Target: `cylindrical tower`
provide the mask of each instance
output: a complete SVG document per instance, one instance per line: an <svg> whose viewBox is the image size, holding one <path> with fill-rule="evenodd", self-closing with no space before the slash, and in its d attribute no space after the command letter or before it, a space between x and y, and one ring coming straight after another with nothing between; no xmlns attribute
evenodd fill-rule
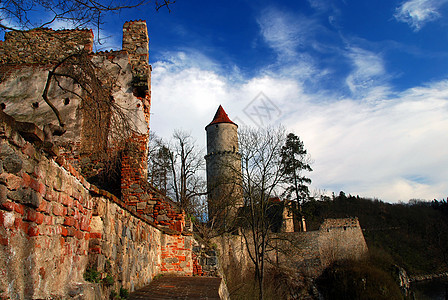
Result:
<svg viewBox="0 0 448 300"><path fill-rule="evenodd" d="M205 127L207 134L207 155L205 156L206 162L207 180L208 202L209 219L217 221L220 225L229 226L233 224L239 208L243 206L242 182L241 171L241 156L238 150L238 140L237 125L231 121L221 105L220 105L211 123Z"/></svg>

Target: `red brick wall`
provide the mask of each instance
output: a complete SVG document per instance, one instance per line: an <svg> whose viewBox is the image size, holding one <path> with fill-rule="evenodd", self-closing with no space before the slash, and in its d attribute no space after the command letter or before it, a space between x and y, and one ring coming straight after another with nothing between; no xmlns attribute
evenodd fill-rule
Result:
<svg viewBox="0 0 448 300"><path fill-rule="evenodd" d="M165 272L174 272L191 276L193 272L191 250L192 236L183 232L184 215L149 186L144 186L146 192L137 203L148 203L148 207L153 204L152 213L127 204L106 191L100 190L87 182L71 164L61 156L53 159L30 143L26 141L5 122L0 121L0 286L1 296L8 298L30 298L67 297L74 283L84 283L83 276L88 264L95 266L103 275L110 274L114 275L116 288L122 286L130 290L140 287L150 282L155 275ZM163 213L168 219L158 218Z"/></svg>

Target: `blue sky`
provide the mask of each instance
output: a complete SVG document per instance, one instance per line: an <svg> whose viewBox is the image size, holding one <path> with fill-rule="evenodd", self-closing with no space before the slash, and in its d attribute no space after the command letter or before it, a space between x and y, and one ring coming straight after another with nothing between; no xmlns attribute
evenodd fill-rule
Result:
<svg viewBox="0 0 448 300"><path fill-rule="evenodd" d="M211 120L218 106L222 104L232 120L240 125L257 126L273 126L281 124L301 137L313 160L312 188L337 193L341 190L351 194L379 198L389 202L406 201L413 198L439 199L448 197L448 0L378 0L226 1L177 0L170 13L163 9L156 14L151 5L138 9L126 11L108 18L101 34L111 37L97 49L121 48L121 26L127 20L146 19L150 37L150 61L153 67L152 88L151 128L159 135L169 137L175 129L183 129L192 133L200 146L205 148L205 127Z"/></svg>

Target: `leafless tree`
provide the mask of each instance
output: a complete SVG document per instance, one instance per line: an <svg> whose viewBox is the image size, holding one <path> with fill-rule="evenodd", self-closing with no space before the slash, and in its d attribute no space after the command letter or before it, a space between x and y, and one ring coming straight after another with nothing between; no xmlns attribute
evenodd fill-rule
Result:
<svg viewBox="0 0 448 300"><path fill-rule="evenodd" d="M281 193L281 184L284 178L284 174L281 162L281 151L285 141L285 130L282 128L262 128L258 129L242 128L239 133L240 151L242 155L242 173L245 205L245 209L240 215L242 223L242 234L247 246L249 256L254 264L255 272L255 277L258 284L259 298L263 300L263 283L266 258L273 226L275 221L271 214L280 204L272 199Z"/></svg>
<svg viewBox="0 0 448 300"><path fill-rule="evenodd" d="M149 132L148 153L148 179L151 184L156 187L166 196L169 181L172 175L171 173L170 150L163 140L154 132Z"/></svg>
<svg viewBox="0 0 448 300"><path fill-rule="evenodd" d="M38 28L48 27L58 22L63 22L73 28L77 28L94 27L99 31L103 23L104 16L111 13L116 13L125 9L134 8L151 2L147 0L117 0L105 1L87 0L83 1L75 0L7 0L1 2L0 9L0 31L27 30ZM154 0L155 10L165 7L170 11L170 5L176 1L164 0Z"/></svg>
<svg viewBox="0 0 448 300"><path fill-rule="evenodd" d="M177 202L178 204L190 214L201 218L203 213L205 191L203 151L199 149L191 135L185 131L175 130L170 142L165 142L161 139L156 138L150 145L150 149L148 177L156 182L156 187L164 189L166 186L167 195Z"/></svg>

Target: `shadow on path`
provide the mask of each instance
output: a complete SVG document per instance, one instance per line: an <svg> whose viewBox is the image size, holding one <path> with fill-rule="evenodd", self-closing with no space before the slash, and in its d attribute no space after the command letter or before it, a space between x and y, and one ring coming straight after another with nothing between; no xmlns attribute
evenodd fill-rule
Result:
<svg viewBox="0 0 448 300"><path fill-rule="evenodd" d="M129 300L153 299L153 300L176 299L220 299L219 294L219 289L221 281L221 278L213 277L195 277L173 276L165 276L152 281L149 285L137 290L129 295Z"/></svg>

